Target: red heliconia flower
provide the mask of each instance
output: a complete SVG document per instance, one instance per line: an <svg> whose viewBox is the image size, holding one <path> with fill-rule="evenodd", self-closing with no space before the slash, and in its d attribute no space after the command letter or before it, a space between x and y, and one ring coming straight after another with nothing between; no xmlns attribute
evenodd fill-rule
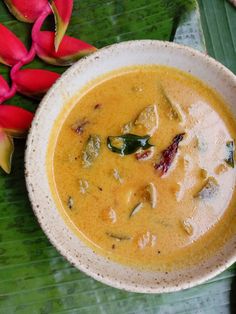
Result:
<svg viewBox="0 0 236 314"><path fill-rule="evenodd" d="M32 23L37 19L44 9L47 4L48 4L48 0L4 0L5 3L9 9L10 12L19 20L25 22ZM65 4L67 1L64 0Z"/></svg>
<svg viewBox="0 0 236 314"><path fill-rule="evenodd" d="M28 130L31 124L34 114L20 107L9 105L0 105L0 128L2 128L6 134L7 134L13 137L19 138L24 137Z"/></svg>
<svg viewBox="0 0 236 314"><path fill-rule="evenodd" d="M5 172L9 174L11 170L11 163L12 157L14 150L14 144L12 138L6 134L2 128L0 128L0 166Z"/></svg>
<svg viewBox="0 0 236 314"><path fill-rule="evenodd" d="M12 82L11 88L0 74L0 166L6 173L10 173L12 156L14 149L13 137L20 138L25 136L31 124L34 114L20 107L11 105L1 104L12 97L17 91L27 96L36 98L40 97L47 92L60 76L59 74L54 72L40 69L28 69L20 70L23 66L32 62L36 54L47 63L56 65L65 66L71 65L80 58L97 50L95 47L81 40L71 37L65 35L71 17L73 6L73 0L3 0L11 12L18 20L30 23L35 22L32 31L32 45L28 52L25 46L18 37L5 26L0 23L0 63L7 65L12 67L10 74ZM45 19L52 13L54 14L56 27L56 32L45 31L41 31Z"/></svg>
<svg viewBox="0 0 236 314"><path fill-rule="evenodd" d="M26 57L28 53L26 48L22 42L18 39L14 33L13 33L7 28L4 25L0 24L0 63L2 63L11 66L15 65L17 63L25 57Z"/></svg>
<svg viewBox="0 0 236 314"><path fill-rule="evenodd" d="M57 51L63 38L65 34L71 17L73 6L73 0L66 0L68 1L62 0L52 0L51 3L51 7L54 14L56 27L55 46L55 50Z"/></svg>
<svg viewBox="0 0 236 314"><path fill-rule="evenodd" d="M62 66L66 66L70 65L82 57L91 53L97 50L94 46L75 38L67 36L64 36L58 50L59 51L55 51L54 42L55 33L48 31L41 31L38 35L37 39L35 43L36 45L36 49L38 56L46 62L50 64L58 65Z"/></svg>
<svg viewBox="0 0 236 314"><path fill-rule="evenodd" d="M0 105L0 166L6 173L10 173L11 169L11 163L12 157L14 150L14 146L13 137L19 138L24 136L27 132L31 124L34 114L22 108L10 105Z"/></svg>
<svg viewBox="0 0 236 314"><path fill-rule="evenodd" d="M0 99L1 97L2 96L9 92L10 88L8 84L4 78L0 75Z"/></svg>
<svg viewBox="0 0 236 314"><path fill-rule="evenodd" d="M58 73L46 70L38 69L26 69L18 71L17 71L14 77L14 81L17 87L18 92L19 92L27 96L29 96L35 98L41 98L56 81L60 76Z"/></svg>

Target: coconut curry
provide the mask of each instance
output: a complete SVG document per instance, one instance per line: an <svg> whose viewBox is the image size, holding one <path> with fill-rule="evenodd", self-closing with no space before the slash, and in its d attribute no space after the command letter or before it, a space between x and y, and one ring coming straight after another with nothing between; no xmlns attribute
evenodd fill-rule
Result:
<svg viewBox="0 0 236 314"><path fill-rule="evenodd" d="M122 69L99 79L90 84L77 99L76 104L70 104L70 109L61 114L52 132L47 161L49 181L58 206L68 222L76 231L79 237L98 253L124 264L151 269L167 269L197 262L205 258L223 244L235 231L235 196L234 139L236 135L235 122L219 95L194 77L176 69L160 66L142 66Z"/></svg>

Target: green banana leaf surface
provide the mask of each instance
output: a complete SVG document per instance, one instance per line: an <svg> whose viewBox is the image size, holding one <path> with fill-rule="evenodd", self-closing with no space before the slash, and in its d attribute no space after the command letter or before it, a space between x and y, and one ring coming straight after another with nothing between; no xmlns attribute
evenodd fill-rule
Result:
<svg viewBox="0 0 236 314"><path fill-rule="evenodd" d="M56 250L50 243L40 228L30 206L24 181L23 164L25 141L16 141L16 148L13 161L13 167L11 175L6 175L0 170L0 314L7 314L47 314L51 313L84 314L90 313L107 314L202 313L234 313L236 309L236 283L234 266L208 282L200 286L180 292L158 295L150 295L130 293L111 288L96 281L79 271L68 263ZM73 14L68 34L86 41L98 47L125 40L146 38L166 40L172 40L205 51L218 59L236 73L236 12L232 6L223 0L199 0L202 23L204 29L205 41L203 35L198 6L194 0L114 0L108 1L96 0L75 0ZM0 2L0 22L8 27L18 35L26 44L30 47L30 25L16 21L10 14L1 0ZM20 95L15 95L8 103L21 106L33 111L37 108L38 103ZM61 73L66 69L47 65L38 59L26 67L33 68L45 68L54 70ZM7 79L10 71L6 66L0 66L0 72ZM53 19L49 18L46 22L45 29L53 29Z"/></svg>

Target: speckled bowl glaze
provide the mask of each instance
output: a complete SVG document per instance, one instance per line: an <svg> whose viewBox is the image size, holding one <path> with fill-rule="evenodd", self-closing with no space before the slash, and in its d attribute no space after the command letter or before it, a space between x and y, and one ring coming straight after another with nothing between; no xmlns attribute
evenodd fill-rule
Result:
<svg viewBox="0 0 236 314"><path fill-rule="evenodd" d="M26 182L33 209L42 228L51 242L66 259L79 269L95 279L111 286L129 291L147 293L159 293L175 291L192 287L201 283L213 277L221 272L236 261L236 236L214 255L206 261L196 266L169 273L142 271L113 262L104 257L98 255L85 245L67 225L59 213L52 197L46 172L46 154L51 130L55 120L66 103L73 97L88 83L95 78L108 72L126 66L150 64L158 64L172 66L188 72L202 80L219 92L230 106L232 113L236 115L235 95L236 91L236 77L222 65L211 58L190 48L167 42L144 40L119 43L102 49L76 63L60 78L43 99L38 109L29 134L25 159L26 167Z"/></svg>

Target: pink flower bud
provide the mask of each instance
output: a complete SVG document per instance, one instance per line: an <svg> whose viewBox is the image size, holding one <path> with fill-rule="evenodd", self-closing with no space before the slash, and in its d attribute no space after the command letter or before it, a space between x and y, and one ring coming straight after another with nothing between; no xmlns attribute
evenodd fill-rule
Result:
<svg viewBox="0 0 236 314"><path fill-rule="evenodd" d="M75 38L67 36L64 36L58 50L59 51L55 51L54 44L54 32L45 31L41 31L38 35L35 43L36 45L36 49L38 56L46 62L50 64L58 65L62 66L66 66L70 65L82 57L91 53L97 50L94 46Z"/></svg>
<svg viewBox="0 0 236 314"><path fill-rule="evenodd" d="M39 16L47 5L48 4L48 0L4 0L4 1L8 8L11 13L19 20L24 22L33 23Z"/></svg>
<svg viewBox="0 0 236 314"><path fill-rule="evenodd" d="M25 69L23 70L17 71L14 77L14 81L17 87L18 92L19 92L27 96L29 96L35 98L41 98L55 82L60 76L58 73L46 70L36 69Z"/></svg>
<svg viewBox="0 0 236 314"><path fill-rule="evenodd" d="M4 131L6 133L14 137L22 137L25 135L29 128L31 124L34 114L20 107L9 105L0 105L0 126Z"/></svg>
<svg viewBox="0 0 236 314"><path fill-rule="evenodd" d="M7 28L4 25L0 24L0 63L2 63L11 66L15 65L17 63L27 55L27 50L23 43L18 39L18 37Z"/></svg>

